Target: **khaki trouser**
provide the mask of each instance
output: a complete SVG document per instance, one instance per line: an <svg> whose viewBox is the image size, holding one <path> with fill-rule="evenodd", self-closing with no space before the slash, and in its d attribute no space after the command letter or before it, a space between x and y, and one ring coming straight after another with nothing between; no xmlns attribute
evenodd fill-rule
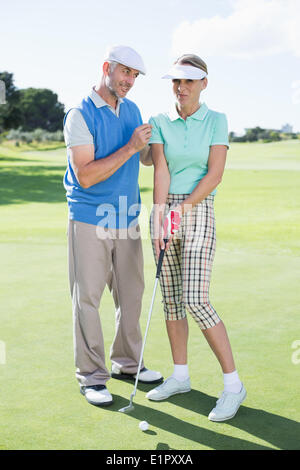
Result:
<svg viewBox="0 0 300 470"><path fill-rule="evenodd" d="M135 239L127 236L127 229L113 231L84 223L70 220L68 231L69 261L69 276L73 310L74 344L74 349L77 381L82 385L88 385L105 384L110 377L110 373L106 367L103 335L99 313L100 299L107 284L113 296L116 310L115 323L115 336L110 351L110 359L125 373L137 373L139 359L142 346L142 337L139 323L144 285L142 245L140 235L135 227ZM109 315L111 312L101 312L101 315Z"/></svg>

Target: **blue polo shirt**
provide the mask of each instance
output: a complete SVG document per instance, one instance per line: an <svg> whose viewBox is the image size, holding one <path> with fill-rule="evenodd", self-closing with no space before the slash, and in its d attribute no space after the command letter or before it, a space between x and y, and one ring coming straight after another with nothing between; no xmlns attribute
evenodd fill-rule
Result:
<svg viewBox="0 0 300 470"><path fill-rule="evenodd" d="M199 109L185 120L179 116L175 105L169 113L163 113L149 119L149 123L153 126L152 131L152 135L149 143L159 143L164 145L164 153L168 166L171 178L169 190L169 194L190 194L195 188L199 182L208 173L208 158L211 145L226 145L229 149L228 134L228 128L226 115L209 109L205 103L202 103ZM211 194L216 194L216 188Z"/></svg>
<svg viewBox="0 0 300 470"><path fill-rule="evenodd" d="M141 200L138 182L139 166L139 153L135 154L113 174L105 180L86 188L81 187L75 175L70 162L69 151L67 151L67 168L64 179L70 219L103 227L121 229L136 225L138 221ZM81 104L76 107L81 113L93 138L95 150L94 159L96 160L107 157L128 143L136 127L142 125L142 119L138 108L131 100L123 99L118 116L111 111L108 106L97 107L89 95L82 100ZM66 121L67 113L64 122Z"/></svg>

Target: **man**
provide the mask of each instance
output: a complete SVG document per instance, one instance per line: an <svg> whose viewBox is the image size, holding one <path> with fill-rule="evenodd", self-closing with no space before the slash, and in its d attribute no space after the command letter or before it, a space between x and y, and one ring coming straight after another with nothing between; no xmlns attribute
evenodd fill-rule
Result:
<svg viewBox="0 0 300 470"><path fill-rule="evenodd" d="M138 181L140 151L145 164L152 164L147 145L151 135L151 126L143 123L138 107L125 97L140 73L145 75L144 63L139 54L129 47L116 46L111 48L103 65L103 73L101 81L77 107L67 111L64 122L64 132L68 158L68 164L64 179L69 210L68 244L69 248L69 275L73 309L76 376L80 386L80 391L91 405L104 406L112 403L113 399L106 387L106 382L112 377L122 379L135 379L142 345L142 338L139 324L142 296L144 288L142 247L138 223L140 200ZM98 309L106 283L112 292L116 308L116 332L110 351L112 374L106 368L103 336ZM160 373L145 369L143 362L139 379L143 383L160 383L163 379Z"/></svg>

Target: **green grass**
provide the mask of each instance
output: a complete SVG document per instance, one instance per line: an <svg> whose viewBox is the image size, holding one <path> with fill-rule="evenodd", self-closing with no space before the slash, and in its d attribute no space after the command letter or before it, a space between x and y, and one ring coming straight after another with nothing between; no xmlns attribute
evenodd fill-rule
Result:
<svg viewBox="0 0 300 470"><path fill-rule="evenodd" d="M211 287L211 300L228 329L239 373L247 388L248 396L236 417L226 423L211 423L207 417L222 386L222 375L218 364L196 324L190 318L189 358L192 392L158 403L148 401L144 395L151 387L139 384L133 413L125 415L116 411L127 403L134 385L110 379L108 386L115 399L113 407L102 409L88 405L79 393L74 374L71 302L69 296L66 241L67 211L62 180L65 169L65 150L61 149L44 151L32 150L22 151L0 146L0 231L1 287L0 340L6 345L6 364L0 364L0 449L182 449L300 449L300 411L299 382L300 366L292 363L292 341L299 339L299 282L300 142L293 141L268 144L232 144L228 157L228 164L215 201L218 240ZM160 292L158 291L145 351L145 364L167 376L172 372L171 356L162 313ZM152 168L142 167L140 181L145 209L141 219L143 238L146 286L141 323L144 332L154 284L154 265L148 233L147 215L152 203ZM100 310L105 339L107 365L110 369L109 348L114 335L114 307L109 293L105 291ZM139 420L147 420L151 426L145 434L138 429Z"/></svg>

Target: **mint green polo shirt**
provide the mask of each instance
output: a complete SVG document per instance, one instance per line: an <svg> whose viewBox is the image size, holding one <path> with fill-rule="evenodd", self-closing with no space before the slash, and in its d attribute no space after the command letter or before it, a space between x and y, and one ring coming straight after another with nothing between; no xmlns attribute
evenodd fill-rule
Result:
<svg viewBox="0 0 300 470"><path fill-rule="evenodd" d="M185 120L180 117L175 106L170 112L160 114L150 118L149 123L153 125L152 134L149 144L154 143L164 144L164 153L168 166L171 178L169 190L169 194L190 194L195 188L199 182L208 173L208 158L211 145L226 145L229 149L228 136L228 128L226 115L209 109L205 103L202 103L199 109ZM211 194L216 194L216 188Z"/></svg>

